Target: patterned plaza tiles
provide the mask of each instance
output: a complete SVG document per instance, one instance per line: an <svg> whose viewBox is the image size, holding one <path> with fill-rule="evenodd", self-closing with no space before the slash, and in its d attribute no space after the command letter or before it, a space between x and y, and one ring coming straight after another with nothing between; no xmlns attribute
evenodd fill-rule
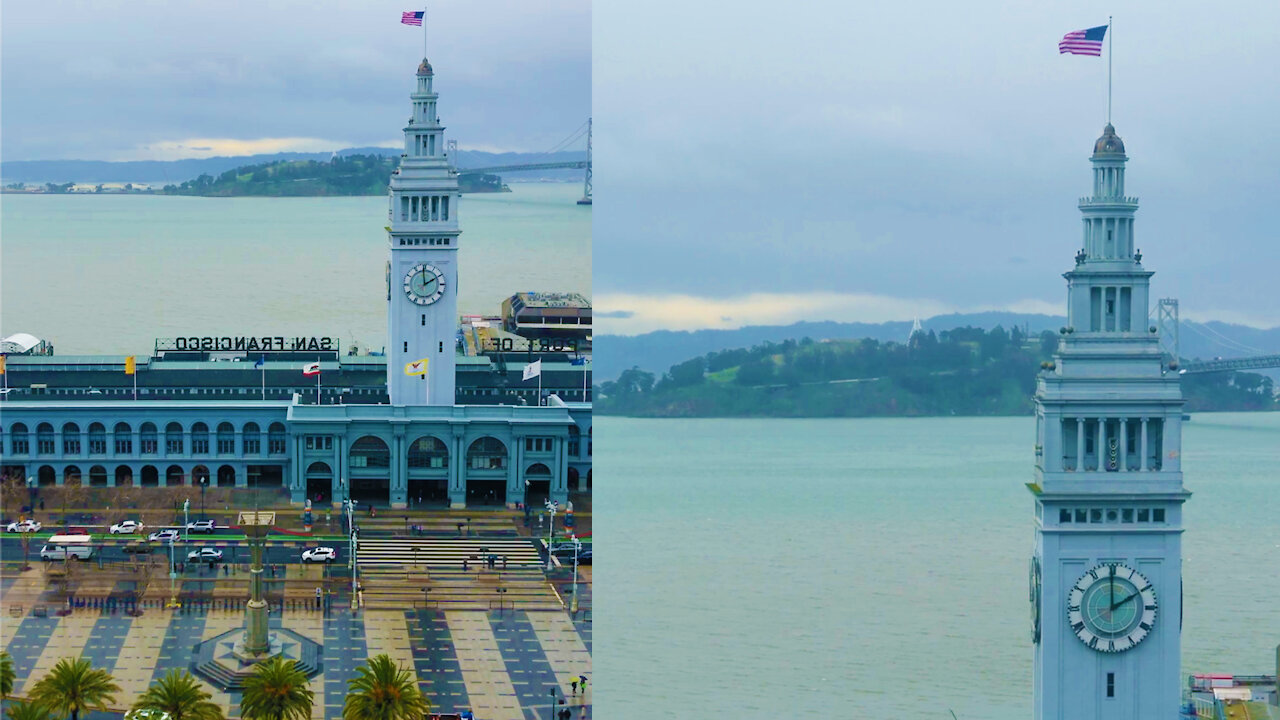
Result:
<svg viewBox="0 0 1280 720"><path fill-rule="evenodd" d="M316 700L312 720L339 719L349 682L369 656L384 653L411 672L436 711L455 712L470 709L482 720L546 720L552 711L551 690L573 707L575 720L590 710L590 691L574 693L571 680L582 674L590 677L590 622L558 613L415 610L367 610L354 618L345 610L325 615L315 610L276 612L269 617L270 628L286 628L323 644L323 671L310 682ZM111 673L121 688L121 708L172 668L189 668L194 643L242 626L243 611L188 608L177 612L148 605L138 618L121 612L81 609L65 617L5 616L0 624L0 642L13 657L20 690L41 677L62 657L82 656ZM206 687L232 718L238 715L240 695Z"/></svg>

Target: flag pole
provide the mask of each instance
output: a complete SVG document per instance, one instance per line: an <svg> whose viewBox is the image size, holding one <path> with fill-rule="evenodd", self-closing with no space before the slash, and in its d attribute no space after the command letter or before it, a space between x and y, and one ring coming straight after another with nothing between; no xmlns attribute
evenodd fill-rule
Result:
<svg viewBox="0 0 1280 720"><path fill-rule="evenodd" d="M137 394L137 377L136 366L133 375L133 398L135 402L138 400Z"/></svg>
<svg viewBox="0 0 1280 720"><path fill-rule="evenodd" d="M1112 62L1113 46L1112 17L1109 15L1108 24L1108 95L1107 124L1111 125L1112 93Z"/></svg>
<svg viewBox="0 0 1280 720"><path fill-rule="evenodd" d="M423 26L424 51L423 58L427 59L427 49L428 45L427 40L427 7L424 3L423 19L422 28Z"/></svg>
<svg viewBox="0 0 1280 720"><path fill-rule="evenodd" d="M265 402L265 356L263 356L260 358L262 363L261 376L261 397Z"/></svg>
<svg viewBox="0 0 1280 720"><path fill-rule="evenodd" d="M318 371L316 377L317 375L317 405L321 404L320 403L321 385L321 379L322 373Z"/></svg>

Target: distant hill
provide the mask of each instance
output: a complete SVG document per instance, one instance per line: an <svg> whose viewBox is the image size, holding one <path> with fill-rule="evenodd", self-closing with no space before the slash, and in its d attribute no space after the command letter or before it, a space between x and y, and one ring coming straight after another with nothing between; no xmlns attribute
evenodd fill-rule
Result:
<svg viewBox="0 0 1280 720"><path fill-rule="evenodd" d="M964 328L915 334L908 342L866 340L791 340L711 353L678 363L660 374L628 368L615 380L597 384L593 409L597 414L654 417L846 417L984 415L1026 415L1032 413L1037 374L1052 360L1060 334L1050 329L1026 337L1020 330ZM1209 373L1183 377L1181 384L1188 412L1280 410L1272 379L1253 373Z"/></svg>
<svg viewBox="0 0 1280 720"><path fill-rule="evenodd" d="M731 330L659 331L633 336L597 335L594 342L593 375L597 382L616 379L625 370L634 366L659 375L672 365L712 352L801 339L873 339L883 342L906 342L912 322L852 323L829 322L802 322L784 326L752 326ZM1262 330L1246 326L1215 322L1204 324L1182 321L1180 334L1181 354L1184 358L1238 357L1256 354L1280 353L1280 327ZM968 326L990 330L998 325L1008 330L1017 327L1034 336L1045 330L1057 330L1066 323L1065 317L1001 312L939 315L922 321L924 329L939 332Z"/></svg>
<svg viewBox="0 0 1280 720"><path fill-rule="evenodd" d="M85 184L116 183L142 183L159 187L193 180L201 175L219 176L229 170L245 166L284 161L309 160L327 162L334 156L333 152L314 153L281 153L163 161L133 161L117 162L85 160L0 161L0 184L23 183L31 185L71 182ZM576 161L585 159L585 151L561 152L549 154L521 153L495 153L461 150L458 154L458 166L462 169L514 164ZM551 170L532 173L511 173L503 178L505 182L582 179L582 170ZM400 148L363 147L345 149L335 152L340 157L356 155L400 156Z"/></svg>

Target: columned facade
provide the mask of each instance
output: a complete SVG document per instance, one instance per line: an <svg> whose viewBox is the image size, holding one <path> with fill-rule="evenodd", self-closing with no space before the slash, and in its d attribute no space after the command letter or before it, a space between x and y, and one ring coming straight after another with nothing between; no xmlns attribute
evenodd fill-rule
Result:
<svg viewBox="0 0 1280 720"><path fill-rule="evenodd" d="M1180 467L1182 400L1178 373L1168 367L1148 318L1149 278L1135 245L1134 220L1138 200L1124 195L1126 158L1123 143L1108 124L1092 155L1093 193L1079 202L1084 222L1083 245L1067 278L1068 316L1052 368L1040 373L1036 397L1037 430L1035 484L1035 543L1031 565L1034 654L1034 717L1038 720L1160 720L1177 717L1180 697L1181 565L1182 504L1188 499Z"/></svg>

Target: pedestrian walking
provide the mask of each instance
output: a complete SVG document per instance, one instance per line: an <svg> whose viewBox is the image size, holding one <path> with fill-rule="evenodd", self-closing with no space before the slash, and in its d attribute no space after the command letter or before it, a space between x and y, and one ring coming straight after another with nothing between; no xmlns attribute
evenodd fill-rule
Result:
<svg viewBox="0 0 1280 720"><path fill-rule="evenodd" d="M465 573L468 569L468 559L464 557L462 561L462 568Z"/></svg>
<svg viewBox="0 0 1280 720"><path fill-rule="evenodd" d="M571 682L572 694L576 696L578 691L578 681L575 677Z"/></svg>
<svg viewBox="0 0 1280 720"><path fill-rule="evenodd" d="M504 571L507 567L507 556L503 555L501 559L502 564L502 568Z"/></svg>

